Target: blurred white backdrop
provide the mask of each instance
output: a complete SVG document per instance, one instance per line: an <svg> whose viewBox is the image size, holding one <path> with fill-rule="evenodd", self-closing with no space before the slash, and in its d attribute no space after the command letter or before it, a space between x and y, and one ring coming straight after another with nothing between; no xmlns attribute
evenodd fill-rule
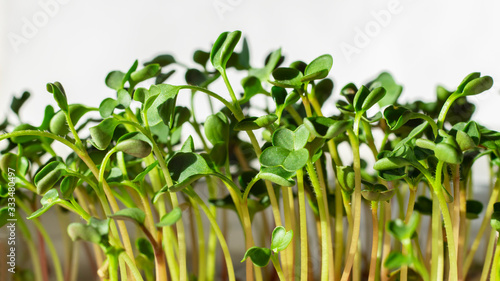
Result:
<svg viewBox="0 0 500 281"><path fill-rule="evenodd" d="M335 95L349 81L359 85L368 81L384 70L391 72L397 81L405 86L402 98L408 100L432 100L438 83L453 90L465 75L477 70L499 81L488 93L472 98L477 103L476 120L500 131L500 123L496 122L499 100L500 64L500 2L495 0L467 1L417 1L395 0L345 1L225 0L151 1L116 0L112 1L34 0L15 1L0 0L0 113L2 120L9 107L12 95L19 95L25 90L31 91L33 97L23 110L26 120L37 124L43 115L43 107L48 103L55 104L45 89L46 82L60 81L64 85L70 101L96 106L105 97L115 94L103 84L106 74L114 69L125 70L137 59L142 63L160 53L172 53L179 61L192 65L192 52L199 48L207 50L221 32L239 29L249 41L252 65L260 66L269 51L281 47L288 62L299 59L307 62L324 53L333 54L334 66L330 74L336 84ZM183 83L183 75L179 72L170 83Z"/></svg>

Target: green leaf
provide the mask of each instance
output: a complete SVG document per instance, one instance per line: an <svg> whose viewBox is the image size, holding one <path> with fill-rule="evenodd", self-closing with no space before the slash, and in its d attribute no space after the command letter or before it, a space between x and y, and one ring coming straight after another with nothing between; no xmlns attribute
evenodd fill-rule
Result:
<svg viewBox="0 0 500 281"><path fill-rule="evenodd" d="M73 193L76 187L79 180L77 177L73 176L67 176L61 181L60 188L61 194L63 199L69 199L73 197Z"/></svg>
<svg viewBox="0 0 500 281"><path fill-rule="evenodd" d="M53 161L44 166L39 172L35 175L34 182L37 188L37 193L41 195L45 194L49 190L66 174L66 166L62 163L58 161Z"/></svg>
<svg viewBox="0 0 500 281"><path fill-rule="evenodd" d="M410 219L407 225L405 224L403 220L399 219L393 220L387 223L387 229L394 237L400 241L407 239L410 239L416 230L418 226L419 217L415 214L413 214Z"/></svg>
<svg viewBox="0 0 500 281"><path fill-rule="evenodd" d="M334 85L333 81L330 79L324 79L315 85L314 95L320 105L323 105L326 100L330 97L333 91Z"/></svg>
<svg viewBox="0 0 500 281"><path fill-rule="evenodd" d="M99 125L89 128L91 138L91 142L93 146L100 150L104 150L108 147L112 140L113 135L116 128L120 123L119 121L113 118L108 118L103 120Z"/></svg>
<svg viewBox="0 0 500 281"><path fill-rule="evenodd" d="M294 172L300 169L305 166L309 157L309 153L307 149L303 148L298 150L294 150L290 151L281 147L272 146L265 149L260 156L259 160L263 166L269 167L280 166L287 171Z"/></svg>
<svg viewBox="0 0 500 281"><path fill-rule="evenodd" d="M175 73L175 69L165 73L159 73L156 77L155 84L161 84L167 80L169 78Z"/></svg>
<svg viewBox="0 0 500 281"><path fill-rule="evenodd" d="M142 182L147 174L151 171L158 165L158 161L156 161L154 162L146 167L146 168L133 179L132 182Z"/></svg>
<svg viewBox="0 0 500 281"><path fill-rule="evenodd" d="M292 68L278 68L272 72L272 75L275 80L276 81L270 81L273 85L285 88L292 88L296 89L300 88L302 84L301 80L303 76L303 75L299 70Z"/></svg>
<svg viewBox="0 0 500 281"><path fill-rule="evenodd" d="M244 119L240 121L234 126L234 130L237 131L246 131L255 130L259 129L263 127L266 127L274 123L278 118L275 114L268 114L270 115L266 115L258 117L249 117Z"/></svg>
<svg viewBox="0 0 500 281"><path fill-rule="evenodd" d="M143 64L146 66L153 64L157 64L161 67L164 67L176 62L175 58L171 55L167 54L162 54L164 55L159 55L152 59L152 60L145 63Z"/></svg>
<svg viewBox="0 0 500 281"><path fill-rule="evenodd" d="M469 219L475 219L479 218L479 214L481 213L483 209L483 205L480 201L474 200L467 200L466 203L466 218Z"/></svg>
<svg viewBox="0 0 500 281"><path fill-rule="evenodd" d="M51 120L54 116L55 114L54 109L51 105L47 105L45 108L44 112L44 116L41 124L38 128L38 130L40 130L45 131L49 129ZM70 114L71 117L73 115L71 111ZM71 105L70 108L71 110ZM0 126L1 128L1 124Z"/></svg>
<svg viewBox="0 0 500 281"><path fill-rule="evenodd" d="M352 125L352 121L348 120L335 120L331 118L323 117L308 117L303 120L305 126L310 132L313 136L321 138L330 139L334 138L343 133Z"/></svg>
<svg viewBox="0 0 500 281"><path fill-rule="evenodd" d="M118 90L123 87L122 85L122 81L123 81L125 77L125 73L124 73L120 71L111 71L107 76L105 80L105 84L110 88L116 90Z"/></svg>
<svg viewBox="0 0 500 281"><path fill-rule="evenodd" d="M49 128L52 133L63 136L67 135L70 131L67 121L65 113L61 110L56 113L50 120ZM69 107L70 117L73 125L76 125L81 118L87 113L93 111L94 109L81 104L70 104Z"/></svg>
<svg viewBox="0 0 500 281"><path fill-rule="evenodd" d="M250 258L253 264L260 267L265 267L269 263L271 256L272 253L270 249L257 247L253 247L249 248L246 252L241 262L245 261L248 258Z"/></svg>
<svg viewBox="0 0 500 281"><path fill-rule="evenodd" d="M8 219L11 219L10 213L7 206L0 209L0 229L8 223Z"/></svg>
<svg viewBox="0 0 500 281"><path fill-rule="evenodd" d="M361 193L362 195L366 200L379 202L388 200L394 196L396 190L394 189L388 190L386 186L381 184L376 184L372 186L366 186L366 189L362 190Z"/></svg>
<svg viewBox="0 0 500 281"><path fill-rule="evenodd" d="M452 164L459 164L461 163L463 159L463 155L459 148L458 149L458 144L454 145L451 145L447 143L438 143L435 148L434 151L436 158L437 158L441 161Z"/></svg>
<svg viewBox="0 0 500 281"><path fill-rule="evenodd" d="M376 104L385 96L386 92L386 91L383 87L379 87L374 89L373 89L363 102L362 106L362 110L366 111Z"/></svg>
<svg viewBox="0 0 500 281"><path fill-rule="evenodd" d="M401 268L402 266L409 265L412 263L411 257L406 256L399 252L391 252L386 259L384 263L384 267L391 269Z"/></svg>
<svg viewBox="0 0 500 281"><path fill-rule="evenodd" d="M241 31L234 31L230 33L226 32L222 33L218 38L214 44L210 54L210 60L215 69L222 73L226 70L226 65L234 50L241 36Z"/></svg>
<svg viewBox="0 0 500 281"><path fill-rule="evenodd" d="M492 213L490 223L493 229L494 229L498 232L500 232L500 202L498 202L494 204L494 212Z"/></svg>
<svg viewBox="0 0 500 281"><path fill-rule="evenodd" d="M353 191L355 187L355 174L353 168L350 166L336 166L336 172L337 170L336 176L339 183L341 187L344 191L349 192L349 193Z"/></svg>
<svg viewBox="0 0 500 281"><path fill-rule="evenodd" d="M244 90L244 95L240 103L245 103L249 101L252 97L258 94L262 94L266 93L264 89L262 87L261 80L258 78L254 76L249 76L241 80L241 84Z"/></svg>
<svg viewBox="0 0 500 281"><path fill-rule="evenodd" d="M410 165L411 163L407 160L401 157L385 157L376 161L373 167L373 169L380 171L389 170L400 168Z"/></svg>
<svg viewBox="0 0 500 281"><path fill-rule="evenodd" d="M396 130L402 127L409 120L410 120L411 115L411 111L405 107L393 105L388 105L390 106L386 107L383 113L385 119L391 130Z"/></svg>
<svg viewBox="0 0 500 281"><path fill-rule="evenodd" d="M171 192L175 192L180 190L186 186L190 184L201 177L214 174L215 172L208 164L206 160L202 156L195 153L185 152L178 152L169 160L168 164L168 168L171 174L172 179L177 183L168 189Z"/></svg>
<svg viewBox="0 0 500 281"><path fill-rule="evenodd" d="M484 77L477 78L467 83L463 91L463 95L469 96L472 95L476 95L488 90L493 86L493 79L489 76L482 76Z"/></svg>
<svg viewBox="0 0 500 281"><path fill-rule="evenodd" d="M117 101L111 98L107 98L103 100L99 106L99 112L102 118L106 118L110 117L113 113L114 109L117 107L118 103Z"/></svg>
<svg viewBox="0 0 500 281"><path fill-rule="evenodd" d="M59 203L66 202L59 198L59 194L56 189L52 189L48 191L47 191L40 201L42 205L42 207L34 212L29 216L28 215L27 219L33 219L40 216L41 215L47 211L53 206Z"/></svg>
<svg viewBox="0 0 500 281"><path fill-rule="evenodd" d="M150 241L147 239L143 237L141 237L135 240L136 248L137 248L139 252L140 253L144 255L150 260L154 261L154 250L152 245Z"/></svg>
<svg viewBox="0 0 500 281"><path fill-rule="evenodd" d="M304 125L300 125L294 132L288 129L283 127L278 129L274 132L272 141L274 146L282 147L290 151L294 150L298 150L302 148L307 144L310 134L308 129Z"/></svg>
<svg viewBox="0 0 500 281"><path fill-rule="evenodd" d="M150 154L152 150L152 146L149 139L141 133L137 132L131 132L133 133L128 133L119 138L115 147L119 151L123 151L123 152L138 158L145 158Z"/></svg>
<svg viewBox="0 0 500 281"><path fill-rule="evenodd" d="M158 227L164 227L169 226L174 224L179 220L181 219L182 215L182 210L178 207L174 208L170 212L166 214L161 218L159 223L155 224L157 228Z"/></svg>
<svg viewBox="0 0 500 281"><path fill-rule="evenodd" d="M225 143L219 142L214 145L210 151L209 155L213 162L215 166L220 167L224 166L226 162L228 155L228 145Z"/></svg>
<svg viewBox="0 0 500 281"><path fill-rule="evenodd" d="M465 77L457 88L456 92L461 93L463 92L466 85L473 80L478 78L480 77L480 73L478 72L474 72L472 73L471 73Z"/></svg>
<svg viewBox="0 0 500 281"><path fill-rule="evenodd" d="M398 85L390 74L386 72L383 72L374 80L368 83L367 86L370 90L372 90L378 87L383 87L387 92L385 96L378 103L381 108L389 105L393 105L397 103L397 100L401 94L403 89L402 85Z"/></svg>
<svg viewBox="0 0 500 281"><path fill-rule="evenodd" d="M139 225L143 225L145 221L145 213L141 209L135 208L125 208L127 209L122 209L109 216L107 216L116 220L128 220L133 221L139 224Z"/></svg>
<svg viewBox="0 0 500 281"><path fill-rule="evenodd" d="M29 98L30 97L30 93L26 91L23 93L20 98L18 98L14 96L11 103L10 107L15 114L19 116L19 111L20 109L23 105Z"/></svg>
<svg viewBox="0 0 500 281"><path fill-rule="evenodd" d="M415 203L414 209L420 213L424 215L431 215L432 213L432 200L424 196L419 196L417 199L417 201Z"/></svg>
<svg viewBox="0 0 500 281"><path fill-rule="evenodd" d="M309 63L305 69L304 76L303 78L302 76L301 82L311 81L314 80L321 79L325 78L328 74L333 64L333 59L331 55L325 54L315 59L310 63Z"/></svg>
<svg viewBox="0 0 500 281"><path fill-rule="evenodd" d="M363 104L367 97L369 96L370 92L368 88L367 88L363 85L356 93L354 97L353 104L354 108L356 111L357 112L361 112L363 107Z"/></svg>
<svg viewBox="0 0 500 281"><path fill-rule="evenodd" d="M188 69L185 74L185 79L186 81L189 85L202 86L202 85L208 78L206 74L202 72L197 69Z"/></svg>
<svg viewBox="0 0 500 281"><path fill-rule="evenodd" d="M172 124L174 116L176 99L180 88L179 86L175 86L164 84L159 85L152 85L149 90L150 94L150 97L146 103L151 103L148 105L147 112L148 122L150 126L154 126L163 121L167 125Z"/></svg>
<svg viewBox="0 0 500 281"><path fill-rule="evenodd" d="M160 73L161 69L160 65L158 64L150 64L139 70L137 70L131 73L130 76L131 83L136 84L137 84L148 79L152 78L156 76Z"/></svg>
<svg viewBox="0 0 500 281"><path fill-rule="evenodd" d="M262 167L259 173L259 178L266 180L268 180L281 186L295 186L295 181L291 177L295 174L294 173L287 171L280 166L276 166L272 167Z"/></svg>
<svg viewBox="0 0 500 281"><path fill-rule="evenodd" d="M227 143L229 138L229 121L224 113L219 112L215 114L208 116L205 122L204 127L205 134L208 140L214 145L221 142L223 143Z"/></svg>
<svg viewBox="0 0 500 281"><path fill-rule="evenodd" d="M292 241L293 237L293 230L286 231L286 229L282 226L278 226L273 230L272 235L271 245L270 249L276 253L283 251L284 250L285 250Z"/></svg>
<svg viewBox="0 0 500 281"><path fill-rule="evenodd" d="M52 93L59 107L62 111L67 112L68 110L68 104L66 95L64 89L60 83L59 82L56 82L52 83L48 83L46 86L48 92Z"/></svg>
<svg viewBox="0 0 500 281"><path fill-rule="evenodd" d="M210 58L210 53L204 51L198 50L196 50L193 55L193 61L199 64L204 68L205 68L207 63Z"/></svg>
<svg viewBox="0 0 500 281"><path fill-rule="evenodd" d="M249 76L256 76L260 81L265 82L263 81L268 81L268 79L273 70L280 64L280 60L282 59L281 53L281 49L278 49L274 51L267 57L265 67L256 69L257 68L251 68L248 73Z"/></svg>
<svg viewBox="0 0 500 281"><path fill-rule="evenodd" d="M309 159L309 153L307 149L303 148L300 149L291 151L283 162L282 165L284 169L288 171L293 172L302 168L307 164L307 160Z"/></svg>
<svg viewBox="0 0 500 281"><path fill-rule="evenodd" d="M91 217L88 224L76 223L72 223L68 226L67 230L68 234L73 241L82 240L87 241L105 246L107 246L109 230L109 225L110 219L101 220Z"/></svg>
<svg viewBox="0 0 500 281"><path fill-rule="evenodd" d="M70 237L73 241L82 240L90 242L97 244L101 242L101 237L95 228L91 227L91 226L80 223L72 223L68 225L67 232Z"/></svg>

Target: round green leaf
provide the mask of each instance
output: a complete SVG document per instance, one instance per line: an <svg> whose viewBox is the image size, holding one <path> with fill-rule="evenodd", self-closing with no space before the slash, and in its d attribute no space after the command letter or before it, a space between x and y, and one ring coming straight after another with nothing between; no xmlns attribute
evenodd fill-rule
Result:
<svg viewBox="0 0 500 281"><path fill-rule="evenodd" d="M171 211L163 216L160 221L160 222L155 225L158 227L164 227L169 226L174 224L179 220L181 219L182 215L182 211L178 206Z"/></svg>
<svg viewBox="0 0 500 281"><path fill-rule="evenodd" d="M305 69L304 76L301 80L303 82L326 78L333 64L333 59L331 55L325 54L315 59L310 63L309 63Z"/></svg>
<svg viewBox="0 0 500 281"><path fill-rule="evenodd" d="M100 243L101 239L101 235L98 233L96 229L88 225L87 225L80 223L70 223L72 224L68 225L67 232L70 237L73 241L82 240L91 242L96 244Z"/></svg>
<svg viewBox="0 0 500 281"><path fill-rule="evenodd" d="M293 186L295 185L295 181L290 178L295 174L293 173L285 170L280 166L276 166L274 167L262 167L259 173L259 178L266 180L268 180L281 186Z"/></svg>
<svg viewBox="0 0 500 281"><path fill-rule="evenodd" d="M276 81L270 81L273 85L285 88L296 88L294 89L300 88L302 84L301 80L303 76L303 75L299 70L292 68L278 68L272 72L272 75L275 80Z"/></svg>
<svg viewBox="0 0 500 281"><path fill-rule="evenodd" d="M216 114L208 116L205 122L204 127L205 134L208 140L214 145L219 142L226 143L228 142L229 134L229 122L225 114L221 112L219 112Z"/></svg>
<svg viewBox="0 0 500 281"><path fill-rule="evenodd" d="M250 258L253 264L260 267L266 267L269 262L272 253L270 249L257 247L251 247L251 248L247 250L241 262L245 261L248 258Z"/></svg>
<svg viewBox="0 0 500 281"><path fill-rule="evenodd" d="M272 234L271 249L273 251L276 253L280 252L286 249L291 242L293 238L293 230L286 231L286 230L283 226L279 226L274 229Z"/></svg>
<svg viewBox="0 0 500 281"><path fill-rule="evenodd" d="M116 127L120 124L119 121L113 118L106 118L101 123L96 126L90 128L90 135L92 140L91 142L98 150L103 150L107 148L111 142Z"/></svg>
<svg viewBox="0 0 500 281"><path fill-rule="evenodd" d="M469 219L475 219L479 218L479 214L481 213L483 208L483 204L479 201L475 200L467 200L466 203L466 218Z"/></svg>
<svg viewBox="0 0 500 281"><path fill-rule="evenodd" d="M128 133L122 136L117 142L115 148L119 151L123 151L123 152L138 158L143 158L148 156L152 152L152 147L148 138L141 133L137 132L131 132L133 133Z"/></svg>

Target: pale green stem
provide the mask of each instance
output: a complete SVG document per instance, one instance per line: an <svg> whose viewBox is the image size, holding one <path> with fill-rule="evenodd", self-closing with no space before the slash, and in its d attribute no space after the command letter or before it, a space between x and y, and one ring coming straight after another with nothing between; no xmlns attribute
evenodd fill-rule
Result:
<svg viewBox="0 0 500 281"><path fill-rule="evenodd" d="M184 192L194 200L202 209L205 213L218 239L224 255L228 272L228 276L230 281L235 281L234 269L229 250L225 239L218 225L216 220L213 216L210 210L203 201L190 187L184 189Z"/></svg>
<svg viewBox="0 0 500 281"><path fill-rule="evenodd" d="M57 251L50 237L43 226L40 222L38 218L35 218L31 220L35 226L42 236L47 246L51 256L57 281L64 281L63 273L59 257L58 256ZM30 214L30 209L20 200L16 200L16 204L28 215ZM43 254L45 253L40 253Z"/></svg>
<svg viewBox="0 0 500 281"><path fill-rule="evenodd" d="M300 281L308 281L308 244L307 225L305 193L304 188L303 176L303 172L301 169L297 171L298 198L299 210L299 215L300 237L300 257L301 255L300 262L301 263L300 270L301 274Z"/></svg>
<svg viewBox="0 0 500 281"><path fill-rule="evenodd" d="M353 205L354 214L354 218L351 239L349 250L342 276L340 281L347 281L349 277L353 264L355 255L356 255L358 246L357 242L359 238L360 230L361 208L361 167L360 163L359 142L358 136L349 128L348 134L351 145L353 152L353 161L355 176L355 185Z"/></svg>

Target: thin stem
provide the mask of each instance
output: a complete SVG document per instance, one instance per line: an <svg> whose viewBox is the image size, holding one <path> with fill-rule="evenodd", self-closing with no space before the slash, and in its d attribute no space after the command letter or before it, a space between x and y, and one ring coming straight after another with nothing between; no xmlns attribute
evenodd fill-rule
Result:
<svg viewBox="0 0 500 281"><path fill-rule="evenodd" d="M322 189L318 180L318 176L312 163L308 161L306 168L308 174L311 180L316 197L318 205L320 219L321 243L322 250L321 253L322 256L321 261L321 280L324 281L328 280L329 270L329 263L328 240L330 237L328 234L328 216L324 202Z"/></svg>
<svg viewBox="0 0 500 281"><path fill-rule="evenodd" d="M450 95L442 107L437 120L437 126L440 130L441 129L443 128L447 113L453 103L459 96L457 93L454 93Z"/></svg>
<svg viewBox="0 0 500 281"><path fill-rule="evenodd" d="M133 277L138 281L143 281L143 279L140 273L136 267L134 261L127 255L123 253L121 253L119 257L119 258L124 260L128 267L128 268L131 272Z"/></svg>
<svg viewBox="0 0 500 281"><path fill-rule="evenodd" d="M61 137L51 133L43 131L31 130L19 130L21 131L17 131L0 135L0 141L10 138L21 136L26 136L28 135L45 137L53 139L65 145L74 151L78 153L80 151L81 151L77 146L69 141Z"/></svg>
<svg viewBox="0 0 500 281"><path fill-rule="evenodd" d="M281 268L279 260L276 253L271 255L271 260L273 264L274 268L275 268L278 275L280 281L285 281L288 279L285 279L282 268Z"/></svg>
<svg viewBox="0 0 500 281"><path fill-rule="evenodd" d="M59 257L56 249L50 237L43 226L40 222L38 218L36 218L31 220L43 238L44 242L46 243L52 259L57 281L64 281L63 273ZM17 205L24 211L27 216L31 213L29 208L25 204L22 200L16 200ZM43 255L45 253L40 253Z"/></svg>
<svg viewBox="0 0 500 281"><path fill-rule="evenodd" d="M218 225L216 220L213 216L210 210L199 196L189 187L182 190L197 203L201 207L208 219L218 239L223 252L227 268L228 273L229 281L235 281L234 269L229 250L225 239Z"/></svg>
<svg viewBox="0 0 500 281"><path fill-rule="evenodd" d="M353 227L349 251L341 279L341 281L346 281L348 280L357 250L358 247L357 242L359 238L360 230L361 208L361 170L359 148L359 140L357 134L356 136L352 129L348 129L348 134L351 145L353 152L355 179L355 185L353 205L354 211L354 218Z"/></svg>
<svg viewBox="0 0 500 281"><path fill-rule="evenodd" d="M307 223L305 193L304 188L303 173L302 169L296 171L297 176L298 194L299 216L300 238L300 264L301 262L300 270L301 274L300 281L308 281L308 246Z"/></svg>
<svg viewBox="0 0 500 281"><path fill-rule="evenodd" d="M369 270L369 275L368 280L370 281L374 281L375 279L376 266L377 256L377 251L379 235L378 228L378 202L371 202L372 210L372 218L373 232L372 237L373 235L372 245L371 258Z"/></svg>
<svg viewBox="0 0 500 281"><path fill-rule="evenodd" d="M486 248L486 252L484 262L480 279L480 281L486 281L490 272L493 255L495 248L495 246L494 248L496 232L493 228L490 232L490 235L488 243ZM494 278L490 278L490 280L494 280ZM490 276L493 277L495 276Z"/></svg>
<svg viewBox="0 0 500 281"><path fill-rule="evenodd" d="M28 248L28 250L30 254L31 263L33 268L34 276L36 281L41 281L42 279L42 274L40 262L40 253L37 252L36 247L32 239L31 233L30 232L24 220L21 216L17 215L17 223L23 235L24 240Z"/></svg>
<svg viewBox="0 0 500 281"><path fill-rule="evenodd" d="M463 276L466 277L469 269L473 261L476 252L482 239L485 230L490 224L490 220L493 209L494 203L499 199L500 193L500 178L497 174L497 178L493 189L491 195L490 199L486 208L485 214L482 221L477 234L472 244L470 249L467 254L463 267L464 267L463 272Z"/></svg>
<svg viewBox="0 0 500 281"><path fill-rule="evenodd" d="M434 186L434 192L436 193L443 219L446 235L448 242L449 248L448 246L448 251L450 267L450 271L449 280L457 280L457 275L458 271L457 264L457 258L454 238L453 231L453 227L450 215L448 208L447 203L444 196L441 184L441 175L443 164L445 164L439 161L436 169L436 180Z"/></svg>
<svg viewBox="0 0 500 281"><path fill-rule="evenodd" d="M498 238L498 233L494 233L497 237L497 242L495 250L495 254L494 257L491 271L490 280L495 281L496 281L500 280L500 264L499 266L500 260L500 238Z"/></svg>

